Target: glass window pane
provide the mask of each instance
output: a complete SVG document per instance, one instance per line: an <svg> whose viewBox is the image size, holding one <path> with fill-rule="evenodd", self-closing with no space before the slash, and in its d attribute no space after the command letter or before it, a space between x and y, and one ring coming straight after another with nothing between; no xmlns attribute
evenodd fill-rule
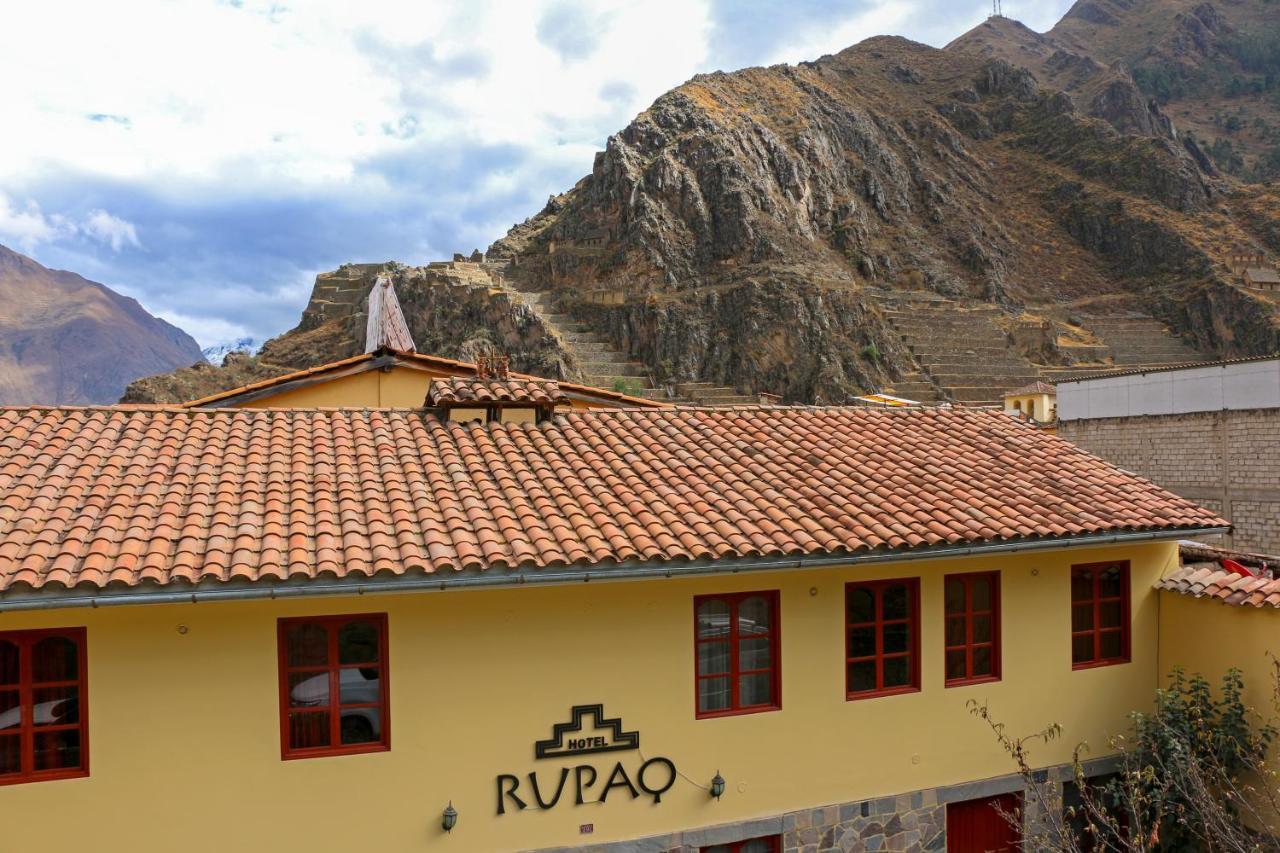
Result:
<svg viewBox="0 0 1280 853"><path fill-rule="evenodd" d="M1121 632L1117 631L1107 631L1102 633L1100 645L1100 654L1103 659L1119 658L1122 654L1122 639Z"/></svg>
<svg viewBox="0 0 1280 853"><path fill-rule="evenodd" d="M1084 601L1092 599L1093 595L1093 587L1092 574L1088 572L1078 572L1072 574L1072 601Z"/></svg>
<svg viewBox="0 0 1280 853"><path fill-rule="evenodd" d="M286 630L286 658L289 666L322 666L328 664L328 632L324 626L312 623L291 624Z"/></svg>
<svg viewBox="0 0 1280 853"><path fill-rule="evenodd" d="M757 637L739 641L739 668L744 671L770 668L772 664L771 655L771 639L767 637Z"/></svg>
<svg viewBox="0 0 1280 853"><path fill-rule="evenodd" d="M339 683L340 703L344 705L351 704L378 703L380 699L380 671L376 668L351 667L339 670Z"/></svg>
<svg viewBox="0 0 1280 853"><path fill-rule="evenodd" d="M290 673L288 677L289 703L291 707L315 707L328 705L330 701L330 678L329 671L317 672Z"/></svg>
<svg viewBox="0 0 1280 853"><path fill-rule="evenodd" d="M20 695L17 690L2 690L0 694L0 731L7 729L16 729L21 723Z"/></svg>
<svg viewBox="0 0 1280 853"><path fill-rule="evenodd" d="M983 643L990 642L992 638L992 617L989 615L983 615L973 617L973 643Z"/></svg>
<svg viewBox="0 0 1280 853"><path fill-rule="evenodd" d="M1113 628L1120 627L1122 623L1122 607L1121 602L1105 602L1100 605L1099 624L1099 628Z"/></svg>
<svg viewBox="0 0 1280 853"><path fill-rule="evenodd" d="M910 684L910 658L905 657L890 658L885 660L883 665L884 677L884 687L888 688L906 686Z"/></svg>
<svg viewBox="0 0 1280 853"><path fill-rule="evenodd" d="M0 685L17 685L20 679L19 664L19 651L16 644L6 641L0 641Z"/></svg>
<svg viewBox="0 0 1280 853"><path fill-rule="evenodd" d="M874 625L860 628L854 628L850 630L850 646L849 657L867 657L876 654L875 630Z"/></svg>
<svg viewBox="0 0 1280 853"><path fill-rule="evenodd" d="M909 647L910 626L905 623L884 626L884 641L883 653L889 654L907 651Z"/></svg>
<svg viewBox="0 0 1280 853"><path fill-rule="evenodd" d="M21 759L20 736L16 734L10 735L0 735L0 775L15 774L21 772Z"/></svg>
<svg viewBox="0 0 1280 853"><path fill-rule="evenodd" d="M971 583L972 597L972 609L975 611L989 611L992 607L991 582L987 577L974 578Z"/></svg>
<svg viewBox="0 0 1280 853"><path fill-rule="evenodd" d="M700 639L706 639L728 636L730 612L728 604L720 600L705 601L699 605L697 613L697 634Z"/></svg>
<svg viewBox="0 0 1280 853"><path fill-rule="evenodd" d="M728 642L698 643L698 675L707 675L728 673L730 662L730 646Z"/></svg>
<svg viewBox="0 0 1280 853"><path fill-rule="evenodd" d="M78 655L76 643L65 637L52 636L41 639L32 648L32 678L35 683L78 680Z"/></svg>
<svg viewBox="0 0 1280 853"><path fill-rule="evenodd" d="M330 716L328 711L320 712L291 712L288 717L289 725L289 745L291 749L300 749L330 746Z"/></svg>
<svg viewBox="0 0 1280 853"><path fill-rule="evenodd" d="M1122 593L1122 573L1120 567L1109 567L1102 572L1100 584L1100 596L1104 598L1113 597L1119 597Z"/></svg>
<svg viewBox="0 0 1280 853"><path fill-rule="evenodd" d="M1094 609L1091 603L1074 605L1072 609L1072 631L1083 631L1093 629L1093 619Z"/></svg>
<svg viewBox="0 0 1280 853"><path fill-rule="evenodd" d="M848 664L848 692L862 692L876 689L876 669L874 660Z"/></svg>
<svg viewBox="0 0 1280 853"><path fill-rule="evenodd" d="M946 633L945 642L947 646L956 646L966 644L966 624L964 616L954 617L946 619Z"/></svg>
<svg viewBox="0 0 1280 853"><path fill-rule="evenodd" d="M379 632L375 625L365 622L354 622L343 625L338 634L339 662L343 664L372 663L379 661Z"/></svg>
<svg viewBox="0 0 1280 853"><path fill-rule="evenodd" d="M701 848L702 853L732 853L731 848L727 845L716 845L714 846Z"/></svg>
<svg viewBox="0 0 1280 853"><path fill-rule="evenodd" d="M959 679L967 677L966 662L966 656L965 651L961 649L946 652L946 673L945 677L948 679Z"/></svg>
<svg viewBox="0 0 1280 853"><path fill-rule="evenodd" d="M341 744L357 744L378 742L381 738L381 722L379 709L373 708L362 708L342 711L340 726Z"/></svg>
<svg viewBox="0 0 1280 853"><path fill-rule="evenodd" d="M1083 663L1092 661L1094 659L1093 638L1092 634L1073 637L1072 644L1072 655L1073 663Z"/></svg>
<svg viewBox="0 0 1280 853"><path fill-rule="evenodd" d="M64 687L33 689L33 723L37 726L72 724L79 723L79 689L73 685Z"/></svg>
<svg viewBox="0 0 1280 853"><path fill-rule="evenodd" d="M945 605L947 614L963 613L966 608L965 586L962 581L955 579L947 579L945 590Z"/></svg>
<svg viewBox="0 0 1280 853"><path fill-rule="evenodd" d="M856 587L849 590L847 600L849 619L851 623L866 623L875 621L875 599L872 591L864 587Z"/></svg>
<svg viewBox="0 0 1280 853"><path fill-rule="evenodd" d="M770 704L772 700L772 676L768 672L741 676L739 683L739 704L743 707L764 704Z"/></svg>
<svg viewBox="0 0 1280 853"><path fill-rule="evenodd" d="M730 707L730 694L731 682L727 676L698 680L698 710L702 712L725 710Z"/></svg>
<svg viewBox="0 0 1280 853"><path fill-rule="evenodd" d="M768 839L753 839L743 842L740 846L741 853L773 853L775 846L772 840Z"/></svg>
<svg viewBox="0 0 1280 853"><path fill-rule="evenodd" d="M768 599L760 596L753 596L742 601L738 610L738 629L741 634L752 634L767 633L771 627L771 607Z"/></svg>
<svg viewBox="0 0 1280 853"><path fill-rule="evenodd" d="M34 737L34 770L48 770L80 767L81 762L80 755L80 730L69 730L49 732L37 732Z"/></svg>
<svg viewBox="0 0 1280 853"><path fill-rule="evenodd" d="M974 648L973 653L973 668L972 677L979 677L990 676L994 673L993 666L993 661L992 648L988 646Z"/></svg>
<svg viewBox="0 0 1280 853"><path fill-rule="evenodd" d="M888 586L883 589L883 616L884 620L905 619L908 615L909 594L906 584Z"/></svg>

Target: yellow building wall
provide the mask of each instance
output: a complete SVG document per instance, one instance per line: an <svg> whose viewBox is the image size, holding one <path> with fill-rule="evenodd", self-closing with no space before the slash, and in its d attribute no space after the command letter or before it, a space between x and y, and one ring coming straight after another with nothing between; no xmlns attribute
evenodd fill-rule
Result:
<svg viewBox="0 0 1280 853"><path fill-rule="evenodd" d="M1020 412L1028 414L1037 421L1042 423L1053 420L1056 415L1056 407L1055 400L1046 394L1035 394L1031 395L1011 396L1005 398L1005 411L1015 413Z"/></svg>
<svg viewBox="0 0 1280 853"><path fill-rule="evenodd" d="M282 391L239 404L237 408L307 408L324 407L419 408L423 406L431 381L436 378L454 375L446 372L396 366L387 371L373 370L347 376L328 379L302 388ZM571 405L574 410L601 408L607 404L573 398Z"/></svg>
<svg viewBox="0 0 1280 853"><path fill-rule="evenodd" d="M1032 754L1038 764L1064 763L1081 740L1103 755L1107 736L1125 730L1128 712L1149 706L1158 675L1158 601L1151 584L1177 560L1173 544L1154 544L876 566L503 590L168 605L0 614L0 630L62 626L87 626L91 774L88 778L0 787L0 849L7 851L219 851L238 850L503 851L626 839L1009 774L1015 769L965 704L982 701L1015 733L1029 733L1057 721L1065 738ZM280 616L386 612L388 616L392 750L374 754L281 761L276 626ZM783 710L699 721L694 715L693 597L698 594L780 589ZM853 702L845 701L843 584L851 580L921 576L922 692ZM718 770L729 783L720 802L682 778L657 804L615 790L606 804L573 805L572 786L556 808L496 815L496 775L536 772L552 787L562 766L591 762L604 777L619 759L634 776L643 758L668 756L683 775L705 786ZM943 576L949 572L1002 571L1003 681L949 689L943 687ZM1123 558L1132 560L1133 656L1132 663L1073 672L1070 659L1069 567L1077 563ZM597 703L641 737L641 750L535 762L532 745L568 718L571 705ZM449 800L460 814L456 830L446 837L438 823Z"/></svg>
<svg viewBox="0 0 1280 853"><path fill-rule="evenodd" d="M419 408L423 406L431 380L448 374L407 368L393 368L388 371L373 370L348 376L335 378L297 389L269 395L241 404L239 408L262 408L275 407L298 408L332 407L407 408Z"/></svg>
<svg viewBox="0 0 1280 853"><path fill-rule="evenodd" d="M1280 610L1269 607L1261 608L1234 606L1211 600L1198 599L1172 592L1162 592L1161 596L1160 663L1162 677L1166 677L1174 666L1180 666L1189 673L1200 673L1216 687L1225 673L1233 667L1241 671L1245 687L1244 702L1257 713L1259 720L1280 717L1277 696L1277 661L1280 657ZM1280 762L1280 743L1272 752L1274 762ZM1280 825L1280 815L1271 819Z"/></svg>

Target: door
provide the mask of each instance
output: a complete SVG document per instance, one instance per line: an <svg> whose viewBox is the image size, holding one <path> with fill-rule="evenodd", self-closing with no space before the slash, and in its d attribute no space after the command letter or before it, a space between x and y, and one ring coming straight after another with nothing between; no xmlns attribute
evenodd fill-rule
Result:
<svg viewBox="0 0 1280 853"><path fill-rule="evenodd" d="M948 804L947 809L947 853L1013 853L1020 850L1021 834L1017 826L1013 825L1006 816L1021 812L1021 797L1017 794L1006 794L1001 796Z"/></svg>

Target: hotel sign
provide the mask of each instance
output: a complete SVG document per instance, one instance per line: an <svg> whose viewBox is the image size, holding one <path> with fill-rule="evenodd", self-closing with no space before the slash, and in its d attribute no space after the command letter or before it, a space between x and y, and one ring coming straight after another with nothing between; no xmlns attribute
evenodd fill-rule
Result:
<svg viewBox="0 0 1280 853"><path fill-rule="evenodd" d="M558 772L541 774L532 770L522 778L515 774L501 774L496 777L498 816L510 810L520 811L532 806L545 810L554 808L571 787L575 805L607 801L611 794L628 794L632 800L647 795L657 804L676 781L676 767L670 759L661 756L645 759L639 754L640 740L639 732L625 732L620 718L606 718L601 704L573 706L568 721L553 725L551 737L534 742L534 760L574 758L613 752L636 752L640 762L619 759L612 766L592 760L560 768Z"/></svg>

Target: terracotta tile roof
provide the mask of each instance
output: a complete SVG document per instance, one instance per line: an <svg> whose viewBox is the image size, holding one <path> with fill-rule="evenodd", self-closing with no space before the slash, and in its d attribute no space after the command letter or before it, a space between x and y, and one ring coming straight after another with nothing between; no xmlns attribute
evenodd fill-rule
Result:
<svg viewBox="0 0 1280 853"><path fill-rule="evenodd" d="M1167 531L1227 525L1212 513L999 412L964 409L883 409L863 408L609 409L568 413L541 424L458 423L410 410L43 408L0 408L0 589L99 587L114 583L296 579L615 564L792 555L831 555L1133 531Z"/></svg>
<svg viewBox="0 0 1280 853"><path fill-rule="evenodd" d="M1012 391L1005 392L1004 396L1015 396L1035 394L1056 394L1056 389L1054 385L1046 383L1042 381L1036 381Z"/></svg>
<svg viewBox="0 0 1280 853"><path fill-rule="evenodd" d="M1212 598L1231 605L1261 607L1267 606L1280 608L1280 580L1263 577L1249 577L1225 569L1217 562L1188 564L1176 570L1156 584L1156 588L1201 598Z"/></svg>
<svg viewBox="0 0 1280 853"><path fill-rule="evenodd" d="M436 370L454 372L469 376L477 372L477 364L420 353L386 349L375 352L365 353L336 361L284 374L182 403L183 408L208 408L231 401L240 396L331 372L341 371L349 367L369 365L382 355L388 355L405 362ZM672 404L629 395L606 389L557 380L560 390L570 395L605 400L628 406L659 409L670 408ZM524 379L538 379L542 378L511 371L510 377Z"/></svg>
<svg viewBox="0 0 1280 853"><path fill-rule="evenodd" d="M433 380L428 390L426 405L433 407L472 403L514 402L535 405L555 405L568 402L569 398L561 390L555 381L547 380L510 378L505 379L470 377L448 377Z"/></svg>

